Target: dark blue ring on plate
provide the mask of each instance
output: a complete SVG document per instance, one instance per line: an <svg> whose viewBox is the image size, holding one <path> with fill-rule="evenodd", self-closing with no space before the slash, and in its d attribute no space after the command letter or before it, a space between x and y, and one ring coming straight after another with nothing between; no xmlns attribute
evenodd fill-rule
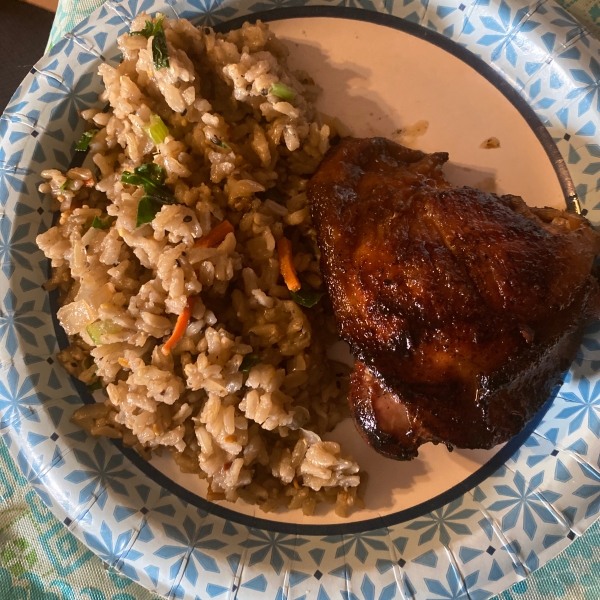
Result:
<svg viewBox="0 0 600 600"><path fill-rule="evenodd" d="M119 441L111 440L133 464L158 484L186 502L220 517L249 527L287 534L310 535L334 535L360 533L394 525L424 516L458 498L488 478L516 452L537 426L554 400L553 394L536 415L519 434L512 439L485 464L464 480L443 493L410 508L372 519L329 525L308 525L280 522L243 514L207 500L177 484L145 460L133 449L123 447ZM215 26L215 30L224 32L241 27L244 22L260 20L265 22L296 18L319 17L341 18L368 22L398 30L424 40L448 52L468 65L497 88L516 108L530 127L546 152L558 178L568 210L574 210L577 205L577 195L565 162L552 138L531 107L507 81L489 65L469 51L447 37L419 25L394 16L359 9L343 7L310 6L275 9L238 18ZM63 350L68 344L68 339L56 319L58 292L50 293L51 310L59 347ZM95 402L82 381L72 378L84 403L89 404ZM80 152L74 159L79 163L82 157Z"/></svg>

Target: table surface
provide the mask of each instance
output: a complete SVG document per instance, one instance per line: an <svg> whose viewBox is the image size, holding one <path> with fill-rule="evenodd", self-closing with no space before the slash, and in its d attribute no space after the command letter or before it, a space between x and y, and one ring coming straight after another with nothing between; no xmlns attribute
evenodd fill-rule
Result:
<svg viewBox="0 0 600 600"><path fill-rule="evenodd" d="M100 560L71 534L46 508L13 461L4 443L0 440L0 599L7 600L154 600L158 597L110 568L106 568ZM504 592L494 600L532 600L561 598L567 600L600 600L600 522L596 522L584 535L577 539L564 551L528 578ZM54 43L105 0L60 0L49 43ZM600 37L600 0L558 0L561 4L583 23L591 32Z"/></svg>

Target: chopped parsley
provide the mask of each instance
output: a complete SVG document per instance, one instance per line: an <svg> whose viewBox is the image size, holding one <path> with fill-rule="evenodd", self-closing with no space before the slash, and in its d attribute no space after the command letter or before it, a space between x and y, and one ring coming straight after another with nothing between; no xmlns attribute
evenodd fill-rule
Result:
<svg viewBox="0 0 600 600"><path fill-rule="evenodd" d="M94 228L105 230L109 229L114 222L115 222L116 218L111 216L101 217L95 216L91 224L91 227Z"/></svg>
<svg viewBox="0 0 600 600"><path fill-rule="evenodd" d="M84 132L82 136L77 144L75 148L76 151L87 151L90 143L94 136L98 133L99 129L91 129L85 132Z"/></svg>
<svg viewBox="0 0 600 600"><path fill-rule="evenodd" d="M166 177L166 173L164 169L155 163L147 163L135 168L133 173L129 171L124 171L121 176L121 181L128 184L143 187L145 194L141 199L138 205L136 220L136 228L152 221L163 205L176 203L175 199L170 189L164 184Z"/></svg>
<svg viewBox="0 0 600 600"><path fill-rule="evenodd" d="M259 355L255 353L251 353L246 355L243 360L239 368L239 371L247 373L253 367L260 363L261 359Z"/></svg>
<svg viewBox="0 0 600 600"><path fill-rule="evenodd" d="M226 143L216 136L211 137L211 142L221 148L229 150L232 148Z"/></svg>
<svg viewBox="0 0 600 600"><path fill-rule="evenodd" d="M156 69L169 68L169 58L166 37L164 32L163 23L164 16L160 15L154 21L147 20L143 29L138 31L131 31L130 35L140 35L148 39L153 36L152 45L153 61Z"/></svg>
<svg viewBox="0 0 600 600"><path fill-rule="evenodd" d="M303 284L300 290L297 292L290 291L293 300L298 304L307 308L311 308L317 304L325 294L314 289L305 284Z"/></svg>

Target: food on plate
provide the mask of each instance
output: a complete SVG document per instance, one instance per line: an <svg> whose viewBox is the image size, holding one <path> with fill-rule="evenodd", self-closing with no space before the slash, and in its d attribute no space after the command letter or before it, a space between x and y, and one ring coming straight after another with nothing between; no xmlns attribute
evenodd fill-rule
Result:
<svg viewBox="0 0 600 600"><path fill-rule="evenodd" d="M327 349L338 339L331 307L322 284L305 187L338 132L334 121L317 113L312 103L318 90L307 73L292 73L286 63L287 49L261 22L224 34L180 20L140 14L117 43L124 57L120 65L101 64L99 71L106 87L97 106L108 103L106 111L95 108L81 112L90 125L76 149L89 152L88 167L46 171L42 191L50 194L60 215L57 224L36 240L53 265L47 288L59 292L58 318L71 343L58 355L65 368L91 388L106 388L107 400L79 408L72 419L95 435L116 438L149 458L152 452L171 451L181 470L208 480L208 499L242 499L268 511L285 505L310 515L319 501L333 502L338 515L362 504L359 465L336 444L321 437L348 415L349 368L327 358Z"/></svg>
<svg viewBox="0 0 600 600"><path fill-rule="evenodd" d="M140 14L118 42L124 60L118 65L102 64L99 70L105 86L97 106L81 112L89 126L75 150L89 153L86 165L66 171L48 170L40 190L51 195L59 217L55 226L38 236L38 245L51 260L52 272L46 289L58 291L58 319L71 344L58 355L63 366L92 390L105 389L106 400L77 409L72 419L94 435L118 439L147 458L168 450L181 470L206 480L208 499L243 500L269 512L283 506L312 514L319 501L334 503L338 516L363 505L364 474L339 444L322 438L351 413L365 440L386 456L408 460L424 442L485 449L514 436L541 406L559 375L573 357L585 325L600 313L599 286L590 274L600 240L583 218L551 209L529 209L520 198L450 186L441 172L447 153L424 154L383 139L345 139L342 124L314 110L318 89L308 74L289 70L286 47L261 22L224 34L180 20ZM327 355L338 338L335 322L357 358L353 372Z"/></svg>
<svg viewBox="0 0 600 600"><path fill-rule="evenodd" d="M423 154L381 138L365 139L344 138L326 157L306 188L321 252L321 266L341 335L349 344L357 361L351 379L349 399L355 422L364 439L383 455L399 459L413 459L420 444L431 442L464 448L489 448L516 435L545 402L556 382L575 356L585 326L600 315L600 289L591 273L594 259L600 251L600 237L581 216L549 208L529 208L519 196L498 196L475 189L454 187L443 177L442 166L448 159L448 153Z"/></svg>

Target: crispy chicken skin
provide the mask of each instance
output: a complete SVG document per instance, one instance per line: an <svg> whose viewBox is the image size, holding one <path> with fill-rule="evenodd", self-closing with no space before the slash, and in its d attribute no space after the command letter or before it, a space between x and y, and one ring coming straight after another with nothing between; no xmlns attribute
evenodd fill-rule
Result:
<svg viewBox="0 0 600 600"><path fill-rule="evenodd" d="M321 254L321 265L341 335L350 345L356 361L349 397L356 425L366 441L387 456L404 460L416 456L418 446L428 441L464 448L489 448L514 436L543 404L560 375L574 357L586 324L600 315L600 294L597 282L590 274L595 256L600 250L600 238L583 218L557 210L528 208L518 196L496 196L473 188L453 188L443 177L442 166L448 159L447 153L423 154L381 138L365 139L346 138L331 150L311 180L307 190Z"/></svg>

